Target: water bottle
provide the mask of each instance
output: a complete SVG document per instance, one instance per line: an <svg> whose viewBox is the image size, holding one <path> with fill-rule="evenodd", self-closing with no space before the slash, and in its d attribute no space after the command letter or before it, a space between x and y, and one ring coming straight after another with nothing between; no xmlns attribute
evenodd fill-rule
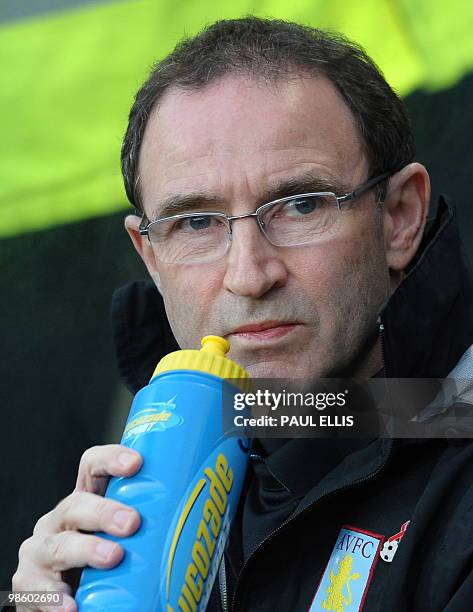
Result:
<svg viewBox="0 0 473 612"><path fill-rule="evenodd" d="M149 384L138 392L132 405L121 442L143 455L143 464L136 476L111 479L105 495L135 508L141 514L141 527L131 537L121 538L101 533L100 537L119 542L125 550L124 558L116 567L109 569L85 568L75 599L81 612L150 612L205 611L217 573L232 520L236 511L247 467L248 441L223 430L222 403L231 402L236 392L248 389L249 375L245 370L225 356L230 347L225 339L215 336L205 336L201 350L183 350L170 353L160 361ZM234 384L224 379L235 379Z"/></svg>

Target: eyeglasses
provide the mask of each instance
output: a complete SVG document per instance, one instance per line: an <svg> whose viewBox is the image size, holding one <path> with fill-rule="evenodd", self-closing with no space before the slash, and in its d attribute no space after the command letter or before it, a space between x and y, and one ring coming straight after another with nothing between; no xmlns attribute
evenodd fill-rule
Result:
<svg viewBox="0 0 473 612"><path fill-rule="evenodd" d="M139 228L140 235L147 235L149 240L154 247L156 258L164 264L195 264L212 262L225 255L231 243L233 222L239 219L254 217L262 233L272 245L285 247L296 246L314 243L337 227L343 205L357 198L391 176L395 172L386 172L358 186L354 191L338 197L333 192L320 192L306 193L281 198L262 205L252 213L233 216L228 216L220 212L194 212L160 218L151 222L144 215Z"/></svg>

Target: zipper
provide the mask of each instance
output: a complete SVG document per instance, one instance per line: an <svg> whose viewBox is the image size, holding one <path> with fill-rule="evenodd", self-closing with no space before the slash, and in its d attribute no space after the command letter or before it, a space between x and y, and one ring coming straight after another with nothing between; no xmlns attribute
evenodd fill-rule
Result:
<svg viewBox="0 0 473 612"><path fill-rule="evenodd" d="M221 608L222 612L229 612L228 601L228 592L226 575L225 554L224 550L218 572L219 591ZM264 460L261 456L255 453L249 453L249 460Z"/></svg>
<svg viewBox="0 0 473 612"><path fill-rule="evenodd" d="M321 500L337 493L361 486L378 476L384 469L388 462L392 453L394 441L391 437L389 441L388 451L382 464L372 473L354 482L334 490L323 493L308 506L301 511L296 517L288 519L272 532L252 551L241 569L235 588L231 609L234 612L238 610L237 606L241 603L237 595L242 579L244 573L254 555L279 533L283 529L291 522L297 520L311 509ZM384 336L384 325L379 315L377 321L379 331L381 347L381 353L384 378L387 378L387 373ZM227 612L227 608L224 608L224 612ZM226 583L225 585L225 595L226 593Z"/></svg>
<svg viewBox="0 0 473 612"><path fill-rule="evenodd" d="M386 378L388 377L387 368L385 348L385 340L384 336L385 328L380 314L377 319L377 322L379 333L381 349L381 354L383 369L383 377Z"/></svg>
<svg viewBox="0 0 473 612"><path fill-rule="evenodd" d="M222 608L222 612L228 612L228 594L226 577L225 556L225 551L222 556L222 559L219 567L218 574L219 587L221 608Z"/></svg>
<svg viewBox="0 0 473 612"><path fill-rule="evenodd" d="M377 321L379 332L383 370L383 376L385 384L385 394L387 405L388 412L393 409L393 406L391 394L391 387L390 382L388 379L388 366L386 357L385 346L385 336L384 338L385 327L380 314L379 314ZM388 429L389 435L393 435L394 431Z"/></svg>
<svg viewBox="0 0 473 612"><path fill-rule="evenodd" d="M301 511L296 517L288 519L283 523L261 542L250 554L242 568L235 587L235 591L232 603L231 610L235 611L239 610L237 606L241 603L237 595L239 586L241 585L243 575L252 558L260 550L282 530L286 526L293 521L297 520L316 504L326 497L360 486L373 479L381 473L387 464L392 452L394 441L391 439L386 457L382 464L372 473L354 482L334 490L323 493L308 506Z"/></svg>

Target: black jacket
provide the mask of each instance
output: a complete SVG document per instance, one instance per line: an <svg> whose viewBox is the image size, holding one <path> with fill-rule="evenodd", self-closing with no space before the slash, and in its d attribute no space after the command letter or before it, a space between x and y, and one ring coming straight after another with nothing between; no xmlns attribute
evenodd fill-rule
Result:
<svg viewBox="0 0 473 612"><path fill-rule="evenodd" d="M230 538L224 565L208 609L303 612L308 610L365 611L461 612L473 610L473 443L450 429L434 439L377 439L360 443L296 439L277 445L259 444L252 456L246 489ZM429 227L418 254L404 280L379 313L386 377L446 377L473 343L473 283L461 247L452 209L442 197L436 217ZM114 297L112 309L120 374L134 393L147 382L156 363L163 354L178 348L167 321L161 298L150 282L138 282L119 290ZM468 352L463 362L473 371ZM383 560L396 550L390 562Z"/></svg>

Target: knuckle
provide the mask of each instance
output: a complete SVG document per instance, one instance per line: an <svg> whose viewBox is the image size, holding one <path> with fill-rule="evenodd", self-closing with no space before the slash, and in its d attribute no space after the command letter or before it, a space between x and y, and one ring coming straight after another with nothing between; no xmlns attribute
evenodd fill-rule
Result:
<svg viewBox="0 0 473 612"><path fill-rule="evenodd" d="M111 512L115 509L113 504L106 498L100 497L97 502L96 507L96 515L99 521L100 525L104 525L110 517Z"/></svg>
<svg viewBox="0 0 473 612"><path fill-rule="evenodd" d="M92 462L94 457L97 453L97 451L100 447L96 445L85 450L81 457L79 467L79 473L81 473L88 470Z"/></svg>
<svg viewBox="0 0 473 612"><path fill-rule="evenodd" d="M54 511L56 513L59 520L59 524L61 525L62 529L66 528L71 525L72 518L72 514L75 509L79 504L81 500L81 492L74 491L61 501L56 507Z"/></svg>
<svg viewBox="0 0 473 612"><path fill-rule="evenodd" d="M24 584L24 579L23 574L18 568L17 570L12 577L12 591L16 591L23 590Z"/></svg>
<svg viewBox="0 0 473 612"><path fill-rule="evenodd" d="M67 497L63 499L62 504L63 504L62 509L63 512L69 514L73 508L74 508L82 502L84 495L87 495L87 493L81 491L73 490Z"/></svg>
<svg viewBox="0 0 473 612"><path fill-rule="evenodd" d="M75 494L71 492L71 494L60 501L57 505L53 511L56 516L63 517L69 510L71 506L71 502L70 498Z"/></svg>
<svg viewBox="0 0 473 612"><path fill-rule="evenodd" d="M53 580L46 576L41 576L41 583L36 586L38 587L33 590L39 590L48 592L55 591L64 592L64 583L58 582L61 577L61 573L58 573L58 580ZM55 608L56 611L56 605Z"/></svg>
<svg viewBox="0 0 473 612"><path fill-rule="evenodd" d="M41 516L36 523L33 530L33 535L35 535L45 527L45 526L48 522L51 516L51 511Z"/></svg>
<svg viewBox="0 0 473 612"><path fill-rule="evenodd" d="M29 556L32 546L33 540L33 536L29 538L28 538L21 543L18 553L18 557L20 562L22 561Z"/></svg>
<svg viewBox="0 0 473 612"><path fill-rule="evenodd" d="M61 568L64 561L65 533L61 532L62 533L47 536L44 541L44 544L48 552L51 564L51 568L56 571Z"/></svg>

